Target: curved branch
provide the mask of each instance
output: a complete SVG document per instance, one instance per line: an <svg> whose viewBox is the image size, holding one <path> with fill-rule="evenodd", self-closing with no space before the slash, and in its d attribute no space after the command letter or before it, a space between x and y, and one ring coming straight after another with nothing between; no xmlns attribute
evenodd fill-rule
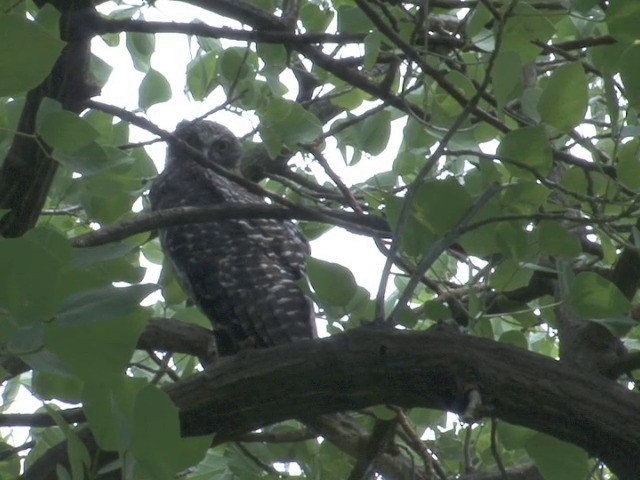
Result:
<svg viewBox="0 0 640 480"><path fill-rule="evenodd" d="M489 340L439 331L417 332L364 328L326 339L307 341L265 350L245 352L183 382L171 386L168 391L181 411L183 432L189 436L215 432L215 441L220 443L239 434L289 418L305 417L387 403L408 407L425 407L458 411L463 408L466 393L472 389L480 391L483 398L482 413L546 433L579 446L601 459L622 479L640 478L640 396L600 376L584 373L553 359Z"/></svg>

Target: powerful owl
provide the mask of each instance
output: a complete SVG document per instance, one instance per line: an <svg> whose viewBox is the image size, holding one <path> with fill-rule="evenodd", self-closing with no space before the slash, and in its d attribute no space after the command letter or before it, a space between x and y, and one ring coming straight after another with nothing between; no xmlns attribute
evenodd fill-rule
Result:
<svg viewBox="0 0 640 480"><path fill-rule="evenodd" d="M227 219L162 228L158 231L161 244L184 290L213 324L219 355L230 355L244 348L262 348L315 337L313 306L297 283L305 276L305 260L309 253L309 244L291 221L271 219ZM264 204L264 199L198 163L178 145L169 144L165 168L152 185L149 195L153 211L184 206L206 206L232 204ZM237 138L224 126L210 121L199 120L179 123L174 135L202 153L208 161L237 172L241 155L241 146Z"/></svg>

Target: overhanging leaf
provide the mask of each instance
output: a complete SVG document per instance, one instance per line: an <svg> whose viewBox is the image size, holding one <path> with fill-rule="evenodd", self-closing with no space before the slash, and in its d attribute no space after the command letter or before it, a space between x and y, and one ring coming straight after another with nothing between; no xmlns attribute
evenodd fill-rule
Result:
<svg viewBox="0 0 640 480"><path fill-rule="evenodd" d="M571 305L578 313L586 318L598 318L613 317L622 315L630 310L631 304L618 288L608 280L598 274L591 272L580 272L574 279L570 286L569 300Z"/></svg>
<svg viewBox="0 0 640 480"><path fill-rule="evenodd" d="M321 301L325 302L329 305L339 307L346 307L357 292L357 284L351 271L341 265L311 257L307 259L307 269L311 285Z"/></svg>
<svg viewBox="0 0 640 480"><path fill-rule="evenodd" d="M132 450L142 470L155 479L162 480L173 480L178 472L200 461L204 456L211 443L211 436L188 438L182 438L180 432L177 407L171 401L167 394L152 386L146 386L138 393L134 407L134 416Z"/></svg>
<svg viewBox="0 0 640 480"><path fill-rule="evenodd" d="M69 324L81 324L106 318L119 317L128 314L138 307L141 301L150 294L160 288L155 284L140 284L119 288L111 286L94 290L79 292L66 299L56 316L58 322Z"/></svg>
<svg viewBox="0 0 640 480"><path fill-rule="evenodd" d="M2 270L0 277L0 307L8 310L19 323L28 323L48 320L59 307L62 301L61 288L59 281L64 270L69 265L71 258L71 247L68 241L57 232L44 228L36 228L20 239L8 239L0 238L0 263Z"/></svg>
<svg viewBox="0 0 640 480"><path fill-rule="evenodd" d="M589 466L587 453L578 447L541 433L535 433L526 443L526 451L533 460L540 471L544 480L583 480L587 478Z"/></svg>
<svg viewBox="0 0 640 480"><path fill-rule="evenodd" d="M83 380L88 381L99 377L104 383L109 383L122 373L127 366L135 348L138 338L146 323L149 313L143 309L131 314L108 318L104 317L98 320L88 318L85 322L73 323L55 321L46 325L44 338L46 347L57 355L69 370Z"/></svg>
<svg viewBox="0 0 640 480"><path fill-rule="evenodd" d="M47 144L54 148L66 151L74 151L89 144L97 138L99 134L89 123L74 113L62 109L61 111L51 112L45 115L39 124L39 133Z"/></svg>
<svg viewBox="0 0 640 480"><path fill-rule="evenodd" d="M12 15L0 15L0 73L0 96L16 95L34 88L44 80L53 67L65 43L38 24L20 16Z"/></svg>
<svg viewBox="0 0 640 480"><path fill-rule="evenodd" d="M415 196L411 208L417 219L425 224L436 234L445 234L453 228L472 204L472 198L463 186L452 177L442 180L437 180L426 182L420 187Z"/></svg>
<svg viewBox="0 0 640 480"><path fill-rule="evenodd" d="M543 126L526 127L514 130L505 135L497 150L497 154L502 159L507 169L514 175L519 177L530 178L533 176L530 169L541 175L547 174L551 167L552 163L552 152ZM524 169L519 167L520 164L528 168Z"/></svg>
<svg viewBox="0 0 640 480"><path fill-rule="evenodd" d="M541 95L537 108L543 121L561 131L568 131L582 121L587 110L589 90L588 80L582 66L578 61L558 68L551 75Z"/></svg>
<svg viewBox="0 0 640 480"><path fill-rule="evenodd" d="M155 104L164 102L171 99L171 88L169 83L165 77L159 72L150 68L140 84L139 91L139 104L142 109L146 110L151 106Z"/></svg>
<svg viewBox="0 0 640 480"><path fill-rule="evenodd" d="M627 42L640 38L640 33L638 30L638 24L640 24L640 3L626 0L611 0L606 11L606 23L610 34L617 39Z"/></svg>

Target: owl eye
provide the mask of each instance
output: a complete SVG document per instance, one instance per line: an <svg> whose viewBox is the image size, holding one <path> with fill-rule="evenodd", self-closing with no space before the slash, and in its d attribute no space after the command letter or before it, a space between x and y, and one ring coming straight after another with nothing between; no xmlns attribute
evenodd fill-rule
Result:
<svg viewBox="0 0 640 480"><path fill-rule="evenodd" d="M217 140L213 145L214 149L218 152L223 153L229 151L230 147L230 142L229 142L225 140Z"/></svg>

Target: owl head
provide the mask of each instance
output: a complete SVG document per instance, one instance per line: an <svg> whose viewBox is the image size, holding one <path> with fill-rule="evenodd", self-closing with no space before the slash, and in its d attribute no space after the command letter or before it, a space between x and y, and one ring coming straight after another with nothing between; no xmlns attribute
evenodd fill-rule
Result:
<svg viewBox="0 0 640 480"><path fill-rule="evenodd" d="M196 149L203 153L210 162L215 163L229 170L237 170L239 166L239 162L241 155L241 147L240 143L233 133L225 127L217 123L205 120L196 120L194 121L182 121L177 125L174 135ZM168 156L168 162L174 163L186 157L182 149L177 145L169 145Z"/></svg>

